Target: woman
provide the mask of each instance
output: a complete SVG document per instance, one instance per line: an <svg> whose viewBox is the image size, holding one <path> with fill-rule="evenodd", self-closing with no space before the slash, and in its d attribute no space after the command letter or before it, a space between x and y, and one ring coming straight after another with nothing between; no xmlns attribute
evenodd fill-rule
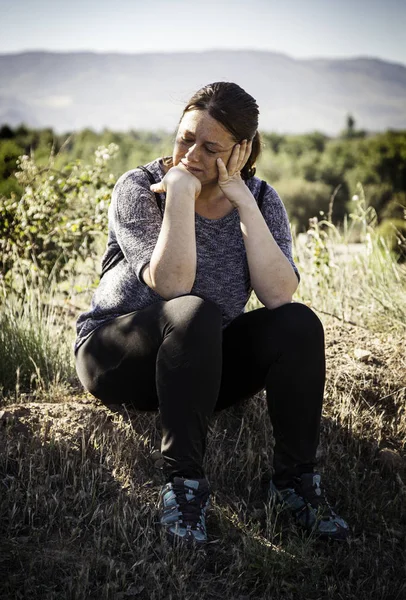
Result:
<svg viewBox="0 0 406 600"><path fill-rule="evenodd" d="M103 276L93 298L91 309L79 317L77 325L76 360L78 375L85 388L106 404L129 403L141 410L159 410L162 427L162 452L168 482L160 492L161 522L172 539L200 543L207 541L205 514L209 499L209 487L203 468L208 423L213 412L248 398L265 388L275 437L274 474L268 497L288 508L302 526L323 537L343 539L348 534L347 524L331 510L320 488L320 477L315 470L325 375L323 328L318 318L306 305L291 302L300 277L291 255L291 237L286 212L276 190L254 176L260 145L258 130L258 107L254 99L236 84L221 82L202 87L191 99L182 114L171 159L157 159L147 165L147 171L137 168L122 175L114 188L110 209L108 246L102 262ZM244 314L244 308L253 288L264 307Z"/></svg>

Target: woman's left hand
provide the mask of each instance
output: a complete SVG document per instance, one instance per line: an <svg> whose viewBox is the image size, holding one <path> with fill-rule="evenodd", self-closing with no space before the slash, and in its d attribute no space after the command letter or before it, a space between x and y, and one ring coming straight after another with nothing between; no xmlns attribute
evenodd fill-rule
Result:
<svg viewBox="0 0 406 600"><path fill-rule="evenodd" d="M226 166L221 158L216 159L219 173L218 184L220 188L229 201L237 208L241 202L247 199L247 193L248 189L241 177L241 170L246 163L251 153L252 145L252 141L243 140L242 144L237 144L234 148Z"/></svg>

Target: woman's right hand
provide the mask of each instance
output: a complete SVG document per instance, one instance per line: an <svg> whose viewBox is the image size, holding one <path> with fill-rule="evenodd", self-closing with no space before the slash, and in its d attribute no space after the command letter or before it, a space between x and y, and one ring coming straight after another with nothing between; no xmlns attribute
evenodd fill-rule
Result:
<svg viewBox="0 0 406 600"><path fill-rule="evenodd" d="M168 189L185 192L189 191L194 194L195 199L198 197L201 191L201 182L180 163L178 165L170 168L164 177L159 183L153 184L150 186L150 190L155 193L163 193L168 191Z"/></svg>

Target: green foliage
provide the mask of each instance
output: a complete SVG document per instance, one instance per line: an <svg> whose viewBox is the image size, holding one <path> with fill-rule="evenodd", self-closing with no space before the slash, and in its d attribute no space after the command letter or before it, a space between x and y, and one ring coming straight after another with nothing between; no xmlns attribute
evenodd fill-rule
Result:
<svg viewBox="0 0 406 600"><path fill-rule="evenodd" d="M354 117L350 114L348 114L346 120L346 128L342 132L340 136L341 138L346 139L362 138L366 136L366 131L362 130L357 130L355 125L356 123Z"/></svg>
<svg viewBox="0 0 406 600"><path fill-rule="evenodd" d="M11 128L7 125L2 125L0 128L0 140L8 140L13 139L15 135L13 129Z"/></svg>
<svg viewBox="0 0 406 600"><path fill-rule="evenodd" d="M328 213L330 198L333 191L330 186L322 182L311 182L304 179L297 178L293 178L289 180L281 180L278 184L277 189L286 207L289 217L293 224L299 226L303 223L308 223L310 218L321 213Z"/></svg>
<svg viewBox="0 0 406 600"><path fill-rule="evenodd" d="M379 221L387 217L387 207L403 205L402 195L406 189L406 133L390 131L372 136L362 135L354 129L350 135L344 135L336 139L329 139L316 132L303 136L283 136L275 134L263 134L264 148L258 163L258 174L276 187L283 200L292 207L292 219L297 223L298 229L303 231L307 226L308 217L318 213L302 207L299 193L295 194L296 202L289 191L297 185L291 181L317 182L330 187L324 202L317 197L323 187L315 188L316 198L309 200L319 207L328 204L328 198L333 190L338 190L335 196L332 218L335 223L342 223L351 207L350 203L358 182L362 181L370 204L376 209ZM303 199L307 198L310 187L303 183ZM400 218L398 209L393 218ZM286 188L288 196L286 198L282 193Z"/></svg>
<svg viewBox="0 0 406 600"><path fill-rule="evenodd" d="M297 135L284 135L264 133L262 135L262 140L265 147L270 147L274 153L282 153L284 152L296 158L308 152L312 152L314 151L320 153L324 151L325 146L328 136L316 131L307 134Z"/></svg>
<svg viewBox="0 0 406 600"><path fill-rule="evenodd" d="M23 190L19 184L15 177L10 177L0 182L0 197L10 197L13 193L17 197L21 197Z"/></svg>
<svg viewBox="0 0 406 600"><path fill-rule="evenodd" d="M360 176L365 183L391 183L395 189L404 189L406 182L406 137L404 133L400 132L388 132L367 139L351 142L354 158L353 172L351 174L353 180Z"/></svg>
<svg viewBox="0 0 406 600"><path fill-rule="evenodd" d="M377 228L377 234L383 238L384 238L388 246L400 262L406 260L406 219L388 219L383 221Z"/></svg>
<svg viewBox="0 0 406 600"><path fill-rule="evenodd" d="M28 272L35 273L38 279L45 281L53 271L58 279L62 279L79 259L88 256L98 236L105 235L107 227L107 208L115 182L115 178L108 168L109 161L118 151L118 147L114 143L106 147L100 147L96 150L93 165L82 165L79 160L69 163L59 170L54 168L54 161L52 155L47 166L39 167L34 158L24 155L18 159L19 170L15 175L24 191L20 198L13 192L10 197L3 197L0 206L0 266L5 282L11 285L15 283L15 270L23 274Z"/></svg>
<svg viewBox="0 0 406 600"><path fill-rule="evenodd" d="M68 160L79 159L86 162L91 160L98 146L107 146L112 143L119 146L120 152L114 155L110 162L110 171L115 175L116 179L123 173L140 165L148 162L159 156L171 154L173 143L172 136L164 132L141 132L131 131L124 133L112 132L106 128L100 135L90 129L86 129L58 140L56 147L60 146L64 150L59 152L55 165L58 169Z"/></svg>
<svg viewBox="0 0 406 600"><path fill-rule="evenodd" d="M384 218L405 218L406 214L406 191L402 191L394 193L391 197L391 200L386 203L383 208L380 215Z"/></svg>
<svg viewBox="0 0 406 600"><path fill-rule="evenodd" d="M17 167L17 162L18 158L21 154L21 147L12 140L7 140L3 141L0 141L0 180L4 180L9 178L15 171Z"/></svg>

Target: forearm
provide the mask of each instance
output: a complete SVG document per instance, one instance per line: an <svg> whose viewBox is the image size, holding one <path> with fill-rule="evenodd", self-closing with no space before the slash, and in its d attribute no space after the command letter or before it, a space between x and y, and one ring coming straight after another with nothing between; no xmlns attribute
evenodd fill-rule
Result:
<svg viewBox="0 0 406 600"><path fill-rule="evenodd" d="M260 301L268 308L274 308L291 301L298 284L297 278L292 266L275 241L254 199L247 197L247 201L239 205L240 224L246 251L252 287Z"/></svg>
<svg viewBox="0 0 406 600"><path fill-rule="evenodd" d="M193 190L183 190L179 191L168 189L163 221L160 233L148 267L143 274L145 282L160 295L165 299L169 299L190 292L194 284L196 270L195 207Z"/></svg>

